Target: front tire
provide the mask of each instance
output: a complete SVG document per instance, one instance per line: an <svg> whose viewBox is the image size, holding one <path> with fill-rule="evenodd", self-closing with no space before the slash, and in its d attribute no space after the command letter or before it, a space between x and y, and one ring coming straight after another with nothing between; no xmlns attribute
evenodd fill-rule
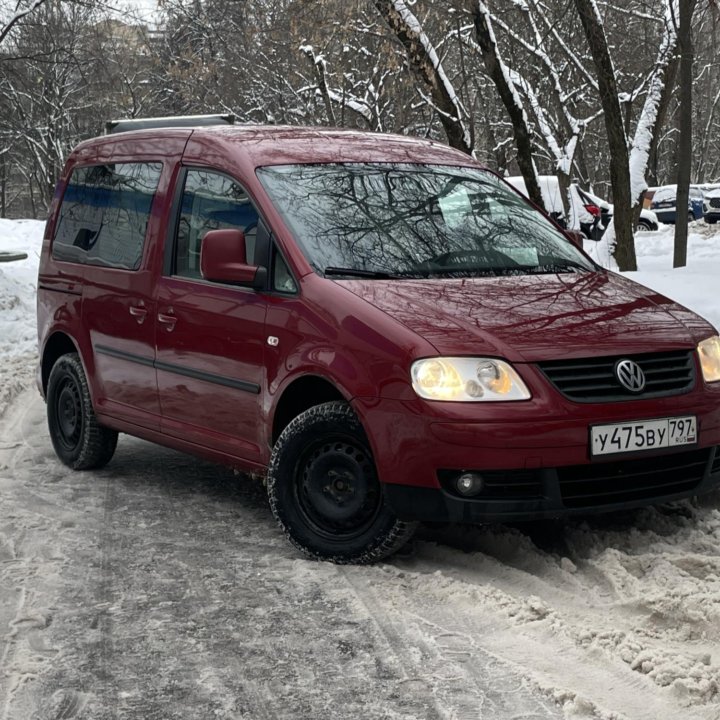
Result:
<svg viewBox="0 0 720 720"><path fill-rule="evenodd" d="M267 488L272 512L291 542L309 557L345 564L369 564L391 555L410 539L417 524L400 521L387 506L366 435L356 415L346 403L334 401L312 407L295 418L282 432L273 449L268 473Z"/></svg>
<svg viewBox="0 0 720 720"><path fill-rule="evenodd" d="M47 390L47 408L48 424L51 440L56 453L63 463L75 470L97 469L106 465L114 455L119 433L99 425L93 409L87 379L78 354L73 353L61 356L56 362L50 373Z"/></svg>

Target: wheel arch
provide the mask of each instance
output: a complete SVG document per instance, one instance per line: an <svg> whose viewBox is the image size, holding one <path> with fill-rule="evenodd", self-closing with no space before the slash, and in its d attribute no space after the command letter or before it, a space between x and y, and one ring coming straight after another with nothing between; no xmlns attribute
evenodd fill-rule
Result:
<svg viewBox="0 0 720 720"><path fill-rule="evenodd" d="M44 347L42 355L40 368L41 372L41 383L43 396L46 397L48 381L52 368L59 357L69 353L76 353L80 354L77 345L70 335L62 331L55 331L48 339Z"/></svg>
<svg viewBox="0 0 720 720"><path fill-rule="evenodd" d="M337 400L349 402L350 398L341 391L338 386L326 377L315 374L307 374L293 379L280 393L272 413L272 428L270 440L272 447L284 429L293 419L306 410L317 405Z"/></svg>

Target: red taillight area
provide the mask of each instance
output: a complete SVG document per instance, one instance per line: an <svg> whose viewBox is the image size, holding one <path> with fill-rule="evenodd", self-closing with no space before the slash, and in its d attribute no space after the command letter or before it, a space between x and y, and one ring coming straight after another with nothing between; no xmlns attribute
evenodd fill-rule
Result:
<svg viewBox="0 0 720 720"><path fill-rule="evenodd" d="M594 217L600 217L601 213L600 209L597 205L591 204L587 204L584 206L586 211Z"/></svg>

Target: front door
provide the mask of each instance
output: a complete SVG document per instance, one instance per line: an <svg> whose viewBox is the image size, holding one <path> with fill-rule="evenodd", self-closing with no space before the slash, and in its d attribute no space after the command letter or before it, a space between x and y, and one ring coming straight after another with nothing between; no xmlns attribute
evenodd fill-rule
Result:
<svg viewBox="0 0 720 720"><path fill-rule="evenodd" d="M245 232L248 261L253 262L258 214L241 184L220 171L190 167L184 172L183 187L169 261L157 288L156 368L164 433L253 462L260 462L262 455L261 391L264 381L263 359L265 338L266 300L264 294L249 289L205 281L200 275L200 249L204 233L217 228L239 228Z"/></svg>

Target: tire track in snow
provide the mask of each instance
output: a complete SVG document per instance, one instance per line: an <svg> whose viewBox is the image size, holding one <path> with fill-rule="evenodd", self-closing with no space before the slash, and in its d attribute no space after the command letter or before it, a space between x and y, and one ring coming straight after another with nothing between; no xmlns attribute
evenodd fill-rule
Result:
<svg viewBox="0 0 720 720"><path fill-rule="evenodd" d="M10 557L4 561L1 575L5 592L0 601L7 601L8 591L18 594L14 615L10 620L6 615L2 624L9 629L4 635L2 652L0 652L0 700L2 704L2 720L30 717L30 706L27 701L28 687L42 673L57 651L47 643L45 632L52 620L52 613L41 606L34 587L41 570L46 566L46 558L42 558L42 549L34 545L30 539L33 529L47 525L47 518L40 513L26 511L15 492L17 476L22 473L33 448L27 433L27 425L32 402L16 402L8 413L0 417L0 436L5 439L0 451L0 490L3 500L3 515L0 521L0 536L3 545L10 549Z"/></svg>
<svg viewBox="0 0 720 720"><path fill-rule="evenodd" d="M339 573L352 589L358 601L373 619L395 656L405 668L410 668L413 676L431 683L430 689L439 717L455 720L474 720L513 717L535 720L558 718L562 716L556 707L539 700L521 681L521 674L515 672L511 666L482 646L480 635L476 638L460 625L449 627L435 625L420 615L409 612L414 603L408 595L403 594L398 604L387 602L383 582L375 582L378 571L392 578L394 574L389 566L385 571L374 568L339 568Z"/></svg>
<svg viewBox="0 0 720 720"><path fill-rule="evenodd" d="M674 651L666 633L656 631L650 612L641 617L648 627L638 626L637 612L626 613L621 601L599 603L590 592L577 593L584 583L567 575L571 591L565 594L560 577L543 566L547 558L535 557L536 577L529 577L528 560L520 560L521 570L477 552L467 555L424 543L415 559L399 560L398 569L408 580L404 585L373 579L371 585L385 589L375 597L385 613L408 613L408 621L424 622L438 631L479 640L483 648L512 664L515 669L558 700L568 703L569 709L583 717L665 718L690 717L716 720L720 715L716 680L719 668L711 664L709 654L687 643ZM625 628L616 629L615 616ZM574 568L574 573L583 574L582 569Z"/></svg>

